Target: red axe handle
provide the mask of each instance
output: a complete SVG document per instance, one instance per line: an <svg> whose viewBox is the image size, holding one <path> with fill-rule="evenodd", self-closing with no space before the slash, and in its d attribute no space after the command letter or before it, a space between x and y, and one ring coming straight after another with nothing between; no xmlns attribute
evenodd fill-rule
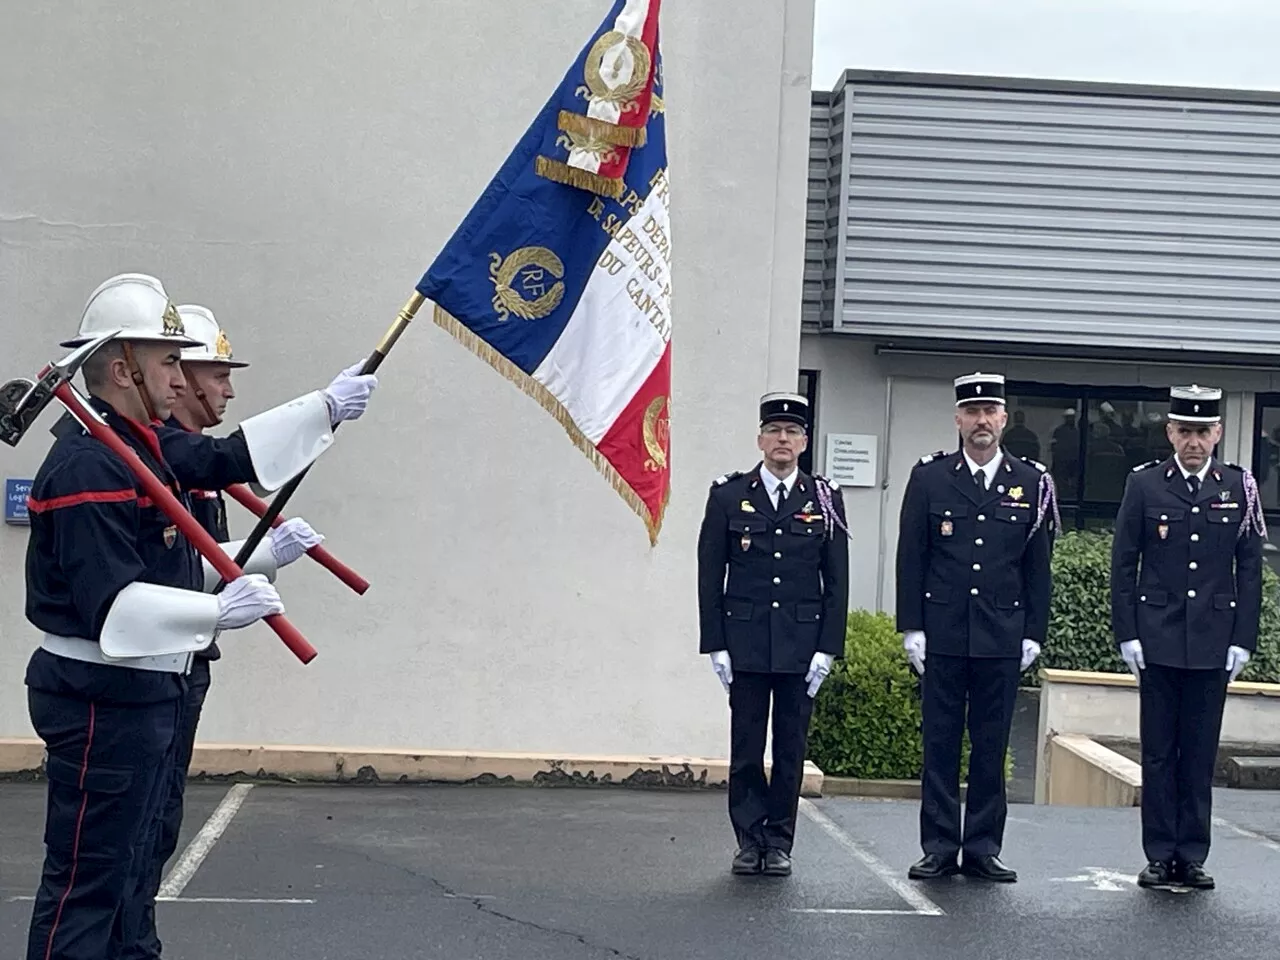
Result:
<svg viewBox="0 0 1280 960"><path fill-rule="evenodd" d="M68 382L62 381L53 393L68 410L94 437L104 443L122 458L142 484L151 498L175 524L217 571L224 581L229 582L243 575L241 568L229 557L168 489L115 432L111 427L84 411ZM303 663L308 663L317 655L317 651L285 616L273 613L263 619Z"/></svg>
<svg viewBox="0 0 1280 960"><path fill-rule="evenodd" d="M351 568L340 561L322 546L318 545L307 550L307 555L334 574L338 579L358 594L363 595L370 586L369 582ZM226 493L259 518L265 515L269 506L265 501L255 495L244 484L236 484L226 488ZM278 515L272 523L272 527L279 527L285 520Z"/></svg>

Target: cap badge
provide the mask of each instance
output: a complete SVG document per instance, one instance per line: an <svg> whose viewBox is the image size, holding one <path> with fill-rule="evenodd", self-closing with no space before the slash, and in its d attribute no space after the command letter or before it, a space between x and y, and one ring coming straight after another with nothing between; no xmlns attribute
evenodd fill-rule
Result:
<svg viewBox="0 0 1280 960"><path fill-rule="evenodd" d="M181 318L173 304L169 301L162 315L163 329L162 331L164 336L181 336L185 335L185 329Z"/></svg>
<svg viewBox="0 0 1280 960"><path fill-rule="evenodd" d="M224 330L219 330L215 343L215 350L216 356L220 359L229 360L232 356L232 349Z"/></svg>

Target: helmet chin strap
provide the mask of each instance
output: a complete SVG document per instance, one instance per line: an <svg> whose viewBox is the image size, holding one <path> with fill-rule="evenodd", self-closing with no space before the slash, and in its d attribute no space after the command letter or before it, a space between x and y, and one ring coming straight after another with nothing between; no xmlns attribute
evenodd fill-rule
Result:
<svg viewBox="0 0 1280 960"><path fill-rule="evenodd" d="M214 411L206 398L205 392L197 386L195 389L195 395L200 402L208 418L211 421L210 426L217 426L222 420Z"/></svg>
<svg viewBox="0 0 1280 960"><path fill-rule="evenodd" d="M158 419L151 399L146 389L142 372L140 366L137 361L131 343L126 340L121 343L124 356L130 370L131 376L144 406L149 422Z"/></svg>

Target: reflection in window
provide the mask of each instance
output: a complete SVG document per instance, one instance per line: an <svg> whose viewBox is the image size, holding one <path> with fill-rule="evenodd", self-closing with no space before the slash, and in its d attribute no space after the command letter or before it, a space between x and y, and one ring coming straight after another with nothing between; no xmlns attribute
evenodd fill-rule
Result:
<svg viewBox="0 0 1280 960"><path fill-rule="evenodd" d="M1258 434L1254 447L1254 460L1253 471L1258 484L1260 496L1264 510L1280 510L1280 403L1260 399L1258 406Z"/></svg>

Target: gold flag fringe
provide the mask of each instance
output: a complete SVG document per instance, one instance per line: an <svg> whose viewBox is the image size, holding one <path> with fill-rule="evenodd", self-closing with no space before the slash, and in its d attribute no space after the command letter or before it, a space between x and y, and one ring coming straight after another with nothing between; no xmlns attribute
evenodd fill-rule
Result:
<svg viewBox="0 0 1280 960"><path fill-rule="evenodd" d="M618 146L636 148L644 146L647 140L647 130L644 126L632 127L613 124L606 121L561 109L558 120L558 127L563 131L597 139Z"/></svg>
<svg viewBox="0 0 1280 960"><path fill-rule="evenodd" d="M645 522L651 547L655 546L670 496L670 483L665 491L657 516L652 516L645 502L581 431L558 399L540 383L527 374L440 306L434 305L433 322L456 339L461 344L533 399L562 426L573 443L592 463L628 505Z"/></svg>
<svg viewBox="0 0 1280 960"><path fill-rule="evenodd" d="M576 167L571 167L562 161L554 160L541 156L537 156L535 166L536 173L550 180L620 200L623 194L625 184L621 178L607 178Z"/></svg>

